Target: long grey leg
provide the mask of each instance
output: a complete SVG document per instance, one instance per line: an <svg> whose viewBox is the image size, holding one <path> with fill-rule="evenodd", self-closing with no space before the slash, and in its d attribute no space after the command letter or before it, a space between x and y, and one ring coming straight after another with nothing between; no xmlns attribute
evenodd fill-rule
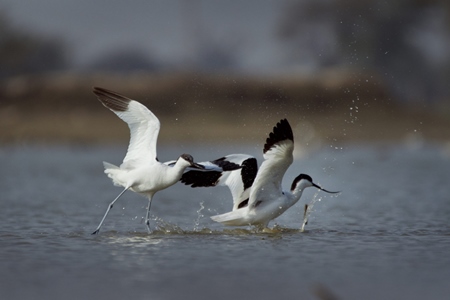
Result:
<svg viewBox="0 0 450 300"><path fill-rule="evenodd" d="M152 196L150 196L149 199L149 203L147 208L147 212L145 220L146 227L147 225L148 233L152 232L150 230L150 211L152 200Z"/></svg>
<svg viewBox="0 0 450 300"><path fill-rule="evenodd" d="M104 221L110 210L113 206L116 201L121 197L123 193L129 189L129 187L126 187L109 205L100 223L97 228L92 234L97 234L99 231Z"/></svg>

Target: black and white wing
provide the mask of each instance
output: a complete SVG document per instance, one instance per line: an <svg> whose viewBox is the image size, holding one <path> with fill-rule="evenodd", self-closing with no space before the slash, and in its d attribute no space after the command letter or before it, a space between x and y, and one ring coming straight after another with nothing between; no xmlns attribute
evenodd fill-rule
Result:
<svg viewBox="0 0 450 300"><path fill-rule="evenodd" d="M258 171L257 160L252 156L244 154L233 154L211 161L198 163L207 166L214 165L223 168L224 172L217 172L213 171L209 172L205 172L196 170L189 170L184 173L180 181L192 187L202 187L225 186L229 188L233 198L233 210L235 210L246 206L248 202L251 187ZM231 166L238 165L239 169L229 171Z"/></svg>
<svg viewBox="0 0 450 300"><path fill-rule="evenodd" d="M121 119L128 124L130 131L130 141L126 155L123 161L123 165L132 164L141 164L150 161L155 161L157 156L156 152L157 140L160 129L160 123L158 119L147 107L136 101L112 91L98 87L94 87L94 93L102 104L116 114Z"/></svg>
<svg viewBox="0 0 450 300"><path fill-rule="evenodd" d="M284 175L293 161L293 148L294 150L293 133L290 124L285 118L277 123L273 130L269 135L263 148L264 158L265 159L261 165L252 187L248 205L253 208L259 201L269 201L272 199L276 199L282 192L281 184Z"/></svg>
<svg viewBox="0 0 450 300"><path fill-rule="evenodd" d="M241 166L235 163L229 162L228 161L222 162L217 162L218 160L214 161L210 161L198 163L197 164L202 166L204 168L202 169L191 167L187 167L184 171L184 173L191 171L196 172L194 171L201 173L208 172L206 173L215 172L219 172L219 173L241 169ZM162 163L168 166L172 167L176 164L177 160L173 160ZM195 187L197 186L192 186Z"/></svg>

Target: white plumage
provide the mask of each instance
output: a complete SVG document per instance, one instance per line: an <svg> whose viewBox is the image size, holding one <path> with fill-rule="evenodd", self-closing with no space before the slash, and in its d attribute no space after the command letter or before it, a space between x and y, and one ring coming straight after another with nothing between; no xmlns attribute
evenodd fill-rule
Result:
<svg viewBox="0 0 450 300"><path fill-rule="evenodd" d="M230 226L234 226L257 225L267 227L268 223L282 214L299 200L304 189L312 186L329 193L338 193L336 192L330 192L313 183L311 177L305 174L301 174L295 178L291 186L290 190L282 190L282 178L293 161L293 152L294 148L293 135L291 127L287 120L284 119L279 122L275 126L267 139L263 149L264 159L258 171L257 169L256 159L249 155L241 154L234 154L226 156L224 158L241 165L241 169L227 173L226 175L218 176L218 181L214 184L204 185L200 184L202 176L199 172L192 171L191 174L200 174L196 176L191 175L188 181L184 174L181 181L194 187L199 186L204 186L227 185L233 196L233 210L230 212L210 217L215 221ZM241 163L253 158L256 166L254 172L245 174ZM253 183L244 189L243 180Z"/></svg>
<svg viewBox="0 0 450 300"><path fill-rule="evenodd" d="M97 87L93 91L102 104L113 112L121 119L128 124L130 131L130 141L126 155L121 165L119 167L104 161L105 172L115 185L125 188L109 205L102 220L93 234L98 233L105 219L113 205L125 191L129 190L143 195L147 197L149 201L145 221L148 229L150 232L149 222L151 202L155 193L168 187L178 182L187 167L204 170L206 168L194 162L192 156L188 154L183 154L175 161L164 163L160 163L157 159L157 151L156 153L157 140L160 128L160 123L157 117L146 107L140 103L112 91ZM224 171L220 168L212 168L212 166L208 166L207 170ZM229 169L233 169L228 165Z"/></svg>
<svg viewBox="0 0 450 300"><path fill-rule="evenodd" d="M231 191L233 199L233 211L248 204L250 193L250 189L253 183L258 170L257 160L252 156L245 154L231 154L213 161L205 162L200 162L199 164L207 166L215 166L215 168L224 168L224 165L231 163L239 167L237 170L229 172L200 172L196 170L190 170L184 173L181 178L181 182L192 187L202 187L227 186Z"/></svg>

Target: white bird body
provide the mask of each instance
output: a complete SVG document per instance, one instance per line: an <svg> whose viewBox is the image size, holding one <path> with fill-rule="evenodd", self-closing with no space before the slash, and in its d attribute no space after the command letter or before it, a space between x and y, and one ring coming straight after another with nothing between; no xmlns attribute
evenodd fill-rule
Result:
<svg viewBox="0 0 450 300"><path fill-rule="evenodd" d="M293 133L287 120L282 120L277 125L267 140L264 149L264 160L258 171L253 184L250 190L250 195L248 205L228 213L211 217L214 221L231 226L260 225L267 227L268 223L279 216L300 199L301 192L294 194L290 192L283 192L281 186L283 177L288 168L293 163L293 151L294 147L293 138Z"/></svg>
<svg viewBox="0 0 450 300"><path fill-rule="evenodd" d="M210 217L215 221L228 226L237 226L258 225L263 227L267 227L268 223L281 215L292 206L297 203L300 198L305 187L305 182L300 185L298 185L294 192L288 191L284 191L279 194L272 194L264 189L265 188L260 189L260 193L266 195L265 199L270 198L271 201L258 200L254 206L248 205L244 207L224 214L214 216Z"/></svg>
<svg viewBox="0 0 450 300"><path fill-rule="evenodd" d="M160 128L160 123L157 117L146 107L140 103L114 92L101 88L95 87L94 92L101 103L129 125L130 133L130 141L126 155L121 165L119 166L104 162L105 172L115 185L125 188L109 205L102 220L93 234L98 233L109 211L122 194L128 190L141 194L147 197L149 201L145 222L150 232L149 222L151 202L155 193L168 187L179 181L186 168L206 169L204 167L194 162L192 156L188 154L182 154L177 160L164 163L158 161L156 152L157 140ZM229 169L236 169L237 165L233 168L228 165ZM214 170L210 165L207 170ZM215 170L223 171L225 169L219 168Z"/></svg>
<svg viewBox="0 0 450 300"><path fill-rule="evenodd" d="M258 171L256 159L249 155L243 154L233 154L223 157L242 166L241 170L231 171L219 178L218 182L214 184L199 184L203 175L195 170L192 174L199 174L197 178L192 175L188 178L183 175L181 181L193 187L204 186L227 185L233 196L233 211L210 217L215 221L230 226L236 226L257 225L267 227L268 223L282 214L299 200L305 188L313 186L329 193L334 193L323 189L314 183L309 175L301 174L294 179L290 190L282 190L282 178L293 161L294 140L292 130L287 120L283 119L276 124L266 141L263 151L264 160ZM249 160L253 158L255 165L254 172L249 172L244 176L245 167L241 163ZM243 189L243 180L250 183Z"/></svg>
<svg viewBox="0 0 450 300"><path fill-rule="evenodd" d="M150 163L133 168L119 167L104 161L105 172L109 178L111 178L115 186L129 187L131 191L147 195L152 193L152 191L162 190L176 183L181 177L185 169L192 165L184 160L178 160L174 166L170 166L157 162ZM150 176L151 173L158 174L158 176Z"/></svg>

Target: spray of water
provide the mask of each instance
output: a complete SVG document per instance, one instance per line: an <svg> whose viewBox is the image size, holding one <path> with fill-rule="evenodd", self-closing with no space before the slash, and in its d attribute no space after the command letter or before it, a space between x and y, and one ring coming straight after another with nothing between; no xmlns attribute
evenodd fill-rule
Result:
<svg viewBox="0 0 450 300"><path fill-rule="evenodd" d="M202 212L205 207L204 206L204 202L202 202L204 201L200 202L200 208L201 209L197 210L197 214L198 214L197 218L194 224L194 231L199 231L200 221L200 219L204 217L204 214L203 216Z"/></svg>
<svg viewBox="0 0 450 300"><path fill-rule="evenodd" d="M318 197L319 193L318 191L317 193L315 193L310 203L309 204L305 204L304 212L303 216L303 220L302 225L300 231L304 233L304 229L308 222L309 217L313 209L314 204L318 201L321 201L322 197Z"/></svg>

